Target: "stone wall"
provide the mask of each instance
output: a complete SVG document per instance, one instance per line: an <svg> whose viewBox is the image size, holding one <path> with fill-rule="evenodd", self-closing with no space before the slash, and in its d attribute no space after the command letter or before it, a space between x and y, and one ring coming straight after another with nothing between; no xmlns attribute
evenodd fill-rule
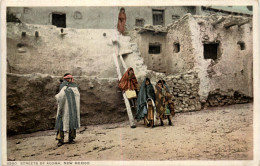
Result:
<svg viewBox="0 0 260 166"><path fill-rule="evenodd" d="M238 91L234 91L233 89L228 89L227 91L219 90L221 89L216 89L216 90L209 92L208 99L207 97L206 103L204 103L202 104L206 107L210 106L213 107L229 105L234 104L241 104L248 103L253 101L253 98L249 96L246 96L242 93Z"/></svg>
<svg viewBox="0 0 260 166"><path fill-rule="evenodd" d="M163 73L157 73L152 71L148 71L147 76L151 79L151 83L156 86L157 81L162 79L165 80L165 81L169 88L171 94L172 94L176 113L177 112L181 112L198 111L202 109L199 94L199 88L200 80L197 73L191 70L187 72L173 75L166 75Z"/></svg>
<svg viewBox="0 0 260 166"><path fill-rule="evenodd" d="M57 110L57 104L54 97L58 91L60 77L57 77L45 74L39 74L7 74L7 131L8 135L33 132L41 130L54 129L55 121ZM112 78L108 79L102 79L94 77L86 77L75 77L75 82L79 85L81 97L80 103L81 115L81 125L88 125L109 123L113 123L127 120L128 119L121 93L117 87L118 80Z"/></svg>

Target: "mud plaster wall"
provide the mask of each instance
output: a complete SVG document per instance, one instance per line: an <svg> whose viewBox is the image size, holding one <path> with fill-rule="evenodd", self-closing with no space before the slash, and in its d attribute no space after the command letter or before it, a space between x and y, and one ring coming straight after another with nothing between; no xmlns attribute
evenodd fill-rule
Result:
<svg viewBox="0 0 260 166"><path fill-rule="evenodd" d="M115 29L117 26L118 14L121 7L25 7L27 8L21 7L9 7L8 10L13 13L23 22L31 24L52 25L51 18L51 13L53 12L66 14L66 26L70 28L89 29ZM178 7L180 6L171 7L167 6L163 7L159 7L153 6L155 7L125 7L127 19L126 24L126 29L131 30L135 26L135 22L136 18L145 20L144 24L153 24L152 9L157 9L164 10L164 17L165 21L164 24L167 25L172 23L172 15L177 15L181 17L187 13L196 14L196 7ZM75 17L75 12L79 12L81 15L81 17Z"/></svg>
<svg viewBox="0 0 260 166"><path fill-rule="evenodd" d="M146 33L138 34L137 35L136 41L139 47L139 49L146 65L147 65L147 69L152 70L158 72L165 73L165 72L167 69L166 63L166 59L164 58L166 55L165 40L165 35L163 34L155 34L152 32L144 32ZM161 52L158 54L150 54L149 51L149 44L153 44L155 43L159 43L161 46Z"/></svg>
<svg viewBox="0 0 260 166"><path fill-rule="evenodd" d="M128 39L118 35L118 33L114 30L98 30L90 29L92 30L70 29L68 27L62 35L60 29L53 26L32 25L26 24L19 24L7 23L7 50L8 72L23 74L27 74L36 72L41 73L55 75L63 75L66 71L78 76L84 75L111 78L116 78L115 66L112 57L113 53L117 53L119 48L113 46L112 40L116 40L119 42L127 42ZM35 37L35 31L39 31L39 38ZM26 37L21 37L21 32L26 32Z"/></svg>
<svg viewBox="0 0 260 166"><path fill-rule="evenodd" d="M55 119L57 111L57 105L54 97L59 85L59 77L55 77L47 74L7 74L7 129L8 135L23 133L28 133L38 131L40 130L53 129L55 124ZM93 77L76 77L74 81L79 85L81 97L80 103L81 113L81 124L84 125L96 124L113 123L128 120L127 116L122 98L122 94L118 91L116 79L101 79Z"/></svg>
<svg viewBox="0 0 260 166"><path fill-rule="evenodd" d="M227 29L223 27L223 25L235 19L240 20L239 22L243 21L244 17L239 16L235 17L227 17L222 23L218 24L214 27L210 23L220 18L216 18L212 17L192 17L190 20L190 26L192 26L192 44L195 49L195 70L199 71L200 85L200 89L199 93L202 100L206 100L210 92L212 92L219 89L225 92L232 91L237 91L242 94L249 97L253 97L253 55L252 36L252 32L251 28L252 24L250 22L239 27L237 25ZM218 59L214 61L210 59L204 59L203 54L203 42L212 42L219 41L219 52L220 54ZM240 46L236 43L239 41L243 41L245 44L245 50L240 50Z"/></svg>
<svg viewBox="0 0 260 166"><path fill-rule="evenodd" d="M71 29L67 28L64 35L61 35L60 29L53 26L39 25L17 24L9 23L7 26L7 90L7 112L8 134L28 133L40 130L53 129L55 121L56 109L56 102L54 98L60 77L67 72L71 72L80 87L81 97L81 113L82 117L81 121L83 125L95 124L114 123L128 119L122 97L122 95L117 86L118 84L116 70L112 56L119 53L124 54L133 52L129 41L130 37L119 36L115 30L87 29L89 30ZM142 59L139 59L140 64L131 62L131 65L141 68ZM39 38L34 37L35 31L39 32ZM21 37L21 32L26 32L26 37Z"/></svg>
<svg viewBox="0 0 260 166"><path fill-rule="evenodd" d="M166 37L166 52L165 57L167 69L166 73L171 74L176 74L186 72L193 69L194 67L194 56L195 58L194 50L195 48L193 47L191 42L192 40L191 36L193 35L191 31L191 27L189 23L189 16L191 15L185 15L185 16L170 26ZM174 45L175 43L179 43L180 47L180 48L179 52L176 52L176 48Z"/></svg>

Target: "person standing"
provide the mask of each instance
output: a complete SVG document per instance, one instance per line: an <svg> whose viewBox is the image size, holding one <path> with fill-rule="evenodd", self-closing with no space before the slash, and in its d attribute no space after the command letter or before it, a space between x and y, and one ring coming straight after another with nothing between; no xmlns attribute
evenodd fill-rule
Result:
<svg viewBox="0 0 260 166"><path fill-rule="evenodd" d="M145 124L152 127L154 126L155 114L154 104L155 100L155 92L152 84L151 83L149 78L145 78L142 84L141 85L138 95L137 102L138 106L137 107L136 119L139 120L144 119Z"/></svg>
<svg viewBox="0 0 260 166"><path fill-rule="evenodd" d="M124 33L125 29L126 18L125 9L123 8L121 8L119 14L118 19L118 23L117 27L119 32L122 34Z"/></svg>
<svg viewBox="0 0 260 166"><path fill-rule="evenodd" d="M78 85L75 83L73 78L71 74L67 73L64 76L64 80L60 85L60 89L59 93L55 96L56 99L58 104L55 128L57 131L56 140L58 140L58 146L60 146L64 144L64 132L68 130L69 134L68 139L71 144L75 143L74 138L75 140L76 135L76 131L80 126L80 94L78 89Z"/></svg>
<svg viewBox="0 0 260 166"><path fill-rule="evenodd" d="M130 67L124 74L120 80L118 85L121 90L125 93L130 102L132 109L135 109L136 105L137 92L138 88L138 82L135 76L133 68Z"/></svg>
<svg viewBox="0 0 260 166"><path fill-rule="evenodd" d="M164 125L163 120L167 118L169 123L167 124L172 125L171 118L171 111L169 105L169 100L171 100L171 96L167 85L165 84L163 80L159 80L156 85L155 87L156 103L156 110L158 114L160 119L161 125L162 126Z"/></svg>

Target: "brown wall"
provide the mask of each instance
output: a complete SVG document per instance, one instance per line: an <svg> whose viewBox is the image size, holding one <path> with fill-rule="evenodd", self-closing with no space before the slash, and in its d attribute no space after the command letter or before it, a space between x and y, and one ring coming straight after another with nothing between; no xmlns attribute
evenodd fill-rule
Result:
<svg viewBox="0 0 260 166"><path fill-rule="evenodd" d="M8 135L33 132L41 130L54 129L55 121L57 110L57 104L54 97L59 86L59 79L61 78L45 74L28 74L24 75L18 74L7 74L7 131ZM80 101L81 125L101 124L118 122L128 120L127 114L124 108L124 104L122 99L122 95L117 87L117 79L98 79L94 77L76 77L75 82L79 85L81 98Z"/></svg>

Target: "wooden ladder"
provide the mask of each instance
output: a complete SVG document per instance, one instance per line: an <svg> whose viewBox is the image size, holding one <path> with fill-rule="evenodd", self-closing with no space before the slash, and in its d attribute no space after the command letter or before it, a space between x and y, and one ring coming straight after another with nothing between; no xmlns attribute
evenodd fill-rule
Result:
<svg viewBox="0 0 260 166"><path fill-rule="evenodd" d="M124 100L127 111L128 116L130 124L131 129L132 128L135 128L136 127L132 112L129 101L125 93L122 90L122 93ZM115 54L113 54L113 57L116 68L118 79L119 81L122 77L122 75L120 69L118 60L118 56ZM122 55L119 55L120 60L125 71L124 72L128 71L127 70L126 64L125 63L122 57Z"/></svg>

